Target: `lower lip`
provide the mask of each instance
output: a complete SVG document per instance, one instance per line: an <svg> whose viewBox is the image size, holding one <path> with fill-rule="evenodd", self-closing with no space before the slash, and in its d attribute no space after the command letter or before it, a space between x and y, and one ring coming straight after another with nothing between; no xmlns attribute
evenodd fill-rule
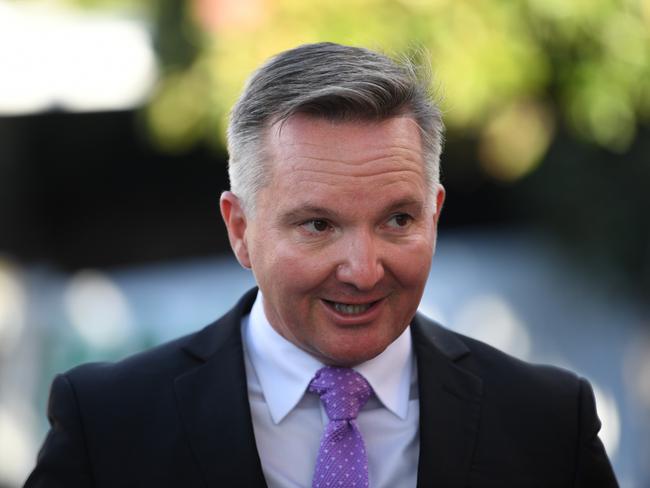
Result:
<svg viewBox="0 0 650 488"><path fill-rule="evenodd" d="M356 314L346 314L338 311L328 302L321 300L321 302L327 313L335 323L345 326L362 325L371 322L379 317L383 308L385 299L380 299L374 303L364 312Z"/></svg>

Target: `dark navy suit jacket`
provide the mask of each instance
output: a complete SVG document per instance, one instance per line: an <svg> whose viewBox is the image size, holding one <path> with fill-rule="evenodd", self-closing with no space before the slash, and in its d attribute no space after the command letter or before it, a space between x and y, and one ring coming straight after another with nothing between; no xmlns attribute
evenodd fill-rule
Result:
<svg viewBox="0 0 650 488"><path fill-rule="evenodd" d="M230 312L203 330L115 363L86 364L54 378L47 412L52 425L38 457L37 465L24 486L31 488L133 488L137 487L168 488L266 487L256 446L248 401L240 325L242 316L249 312L256 294L251 289ZM417 362L420 404L420 450L417 487L544 487L617 487L608 458L597 435L600 425L595 410L593 394L589 383L569 372L552 367L531 365L511 357L487 345L452 332L418 315L412 320L412 335Z"/></svg>

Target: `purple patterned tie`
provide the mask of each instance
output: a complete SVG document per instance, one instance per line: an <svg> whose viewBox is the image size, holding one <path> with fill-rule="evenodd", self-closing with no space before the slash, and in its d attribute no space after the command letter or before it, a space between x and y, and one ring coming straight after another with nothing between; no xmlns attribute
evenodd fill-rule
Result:
<svg viewBox="0 0 650 488"><path fill-rule="evenodd" d="M355 421L360 409L365 405L373 390L363 376L352 369L332 367L324 367L318 371L309 386L309 391L319 395L330 420L322 436L312 484L312 488L367 488L369 485L367 456L363 439Z"/></svg>

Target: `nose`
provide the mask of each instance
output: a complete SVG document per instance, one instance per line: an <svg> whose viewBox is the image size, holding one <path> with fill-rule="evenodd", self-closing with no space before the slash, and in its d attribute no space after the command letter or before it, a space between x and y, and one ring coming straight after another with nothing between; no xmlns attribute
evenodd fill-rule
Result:
<svg viewBox="0 0 650 488"><path fill-rule="evenodd" d="M372 289L383 279L385 272L381 252L381 244L375 236L369 231L361 231L351 235L345 241L344 245L340 247L340 263L336 270L336 276L339 281L353 286L360 291L367 291Z"/></svg>

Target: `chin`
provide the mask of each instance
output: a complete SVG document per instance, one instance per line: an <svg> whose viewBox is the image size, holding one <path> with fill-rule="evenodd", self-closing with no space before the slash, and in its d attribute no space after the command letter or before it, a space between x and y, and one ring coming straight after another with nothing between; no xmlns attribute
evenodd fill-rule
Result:
<svg viewBox="0 0 650 488"><path fill-rule="evenodd" d="M380 354L386 349L387 345L370 349L366 348L359 350L358 347L353 350L344 350L331 351L330 353L322 355L321 360L326 364L331 366L348 367L352 367L373 359Z"/></svg>

